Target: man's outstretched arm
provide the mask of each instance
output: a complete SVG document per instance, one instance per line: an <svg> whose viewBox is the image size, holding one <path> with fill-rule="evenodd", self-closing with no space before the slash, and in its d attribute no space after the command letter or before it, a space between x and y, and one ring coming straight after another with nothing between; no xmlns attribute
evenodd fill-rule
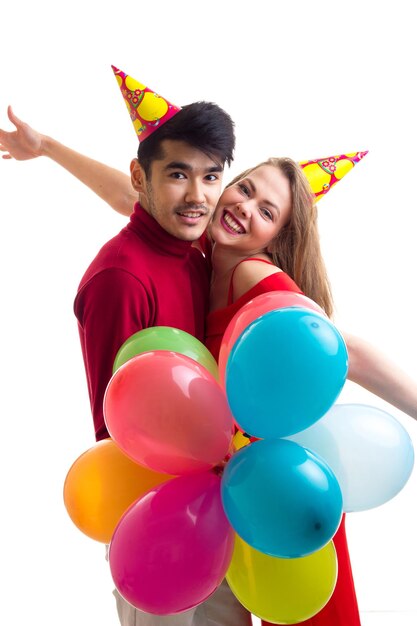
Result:
<svg viewBox="0 0 417 626"><path fill-rule="evenodd" d="M4 152L2 159L28 160L41 156L48 157L64 168L88 187L115 210L124 215L129 216L137 199L137 194L131 186L130 176L75 151L60 143L54 139L40 133L18 118L14 113L10 105L7 110L9 119L17 129L10 132L0 129L0 151Z"/></svg>

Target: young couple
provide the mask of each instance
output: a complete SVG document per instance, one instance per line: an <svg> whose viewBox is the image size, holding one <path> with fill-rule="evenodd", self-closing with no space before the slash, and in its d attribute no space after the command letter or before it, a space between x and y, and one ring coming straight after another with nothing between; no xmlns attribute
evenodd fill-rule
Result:
<svg viewBox="0 0 417 626"><path fill-rule="evenodd" d="M287 158L271 159L241 173L221 192L224 165L232 161L234 146L233 124L228 115L214 104L198 102L183 108L139 144L138 158L132 161L130 177L80 154L36 131L18 119L9 107L9 118L16 128L13 132L0 131L0 149L5 152L4 158L23 160L47 155L81 180L120 213L131 216L128 225L101 249L81 280L75 302L97 440L107 436L102 410L103 393L110 378L116 352L127 338L142 328L158 325L177 327L203 340L206 321L206 344L217 357L223 332L237 310L256 295L273 290L289 290L304 294L317 302L330 317L332 313L331 292L320 250L316 209L309 184L298 164ZM414 382L371 345L343 332L349 355L349 378L417 419L417 388ZM207 602L184 614L164 617L148 615L134 609L116 594L121 625L169 626L242 626L251 624L251 616L237 601L224 582ZM345 534L344 519L334 539L338 556L339 574L334 594L322 612L301 624L313 626L358 626L360 622Z"/></svg>

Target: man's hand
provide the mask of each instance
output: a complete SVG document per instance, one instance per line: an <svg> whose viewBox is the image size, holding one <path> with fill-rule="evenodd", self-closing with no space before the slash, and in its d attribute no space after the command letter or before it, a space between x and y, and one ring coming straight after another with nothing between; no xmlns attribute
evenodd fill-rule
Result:
<svg viewBox="0 0 417 626"><path fill-rule="evenodd" d="M137 192L133 189L130 176L77 152L55 140L50 136L39 133L17 117L9 105L8 110L9 121L16 127L15 131L8 132L0 129L0 151L4 152L2 159L28 160L41 156L47 157L65 169L88 187L115 210L125 216L130 216L134 205L138 198Z"/></svg>
<svg viewBox="0 0 417 626"><path fill-rule="evenodd" d="M1 157L4 159L28 160L42 155L42 135L18 118L13 112L10 105L7 111L9 119L16 128L16 131L8 132L0 129L0 151L5 152Z"/></svg>

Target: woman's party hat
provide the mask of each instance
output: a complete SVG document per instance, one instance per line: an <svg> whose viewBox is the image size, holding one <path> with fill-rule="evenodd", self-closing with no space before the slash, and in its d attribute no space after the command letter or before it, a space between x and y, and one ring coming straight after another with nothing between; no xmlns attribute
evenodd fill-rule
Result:
<svg viewBox="0 0 417 626"><path fill-rule="evenodd" d="M309 181L317 202L359 162L369 153L365 151L363 152L358 152L333 156L325 158L299 162L305 175Z"/></svg>

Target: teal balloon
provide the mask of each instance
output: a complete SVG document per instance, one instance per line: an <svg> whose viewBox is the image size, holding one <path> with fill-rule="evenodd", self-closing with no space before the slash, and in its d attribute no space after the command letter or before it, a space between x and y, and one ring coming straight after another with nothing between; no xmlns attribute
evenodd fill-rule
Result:
<svg viewBox="0 0 417 626"><path fill-rule="evenodd" d="M218 380L218 369L217 362L205 346L197 339L188 333L177 328L165 326L154 326L139 331L135 333L126 340L117 353L113 366L113 373L122 366L125 362L141 353L160 350L177 352L193 359L198 362L204 367Z"/></svg>
<svg viewBox="0 0 417 626"><path fill-rule="evenodd" d="M347 512L367 510L377 507L392 499L402 490L412 473L414 462L414 451L411 439L405 428L391 415L376 407L359 404L340 404L334 406L317 422L307 429L291 436L291 440L309 448L324 459L332 469L338 479L343 494L343 509Z"/></svg>
<svg viewBox="0 0 417 626"><path fill-rule="evenodd" d="M348 369L348 357L345 343L339 331L327 318L310 310L295 307L270 311L251 323L238 338L231 351L226 365L225 386L229 405L236 421L243 431L259 438L284 437L307 428L325 414L337 399L345 382Z"/></svg>
<svg viewBox="0 0 417 626"><path fill-rule="evenodd" d="M291 441L278 440L259 440L239 450L227 463L222 478L222 501L227 518L238 535L252 547L263 553L279 558L295 558L305 556L318 550L330 541L340 524L342 513L342 496L338 482L333 472L323 460L312 452Z"/></svg>

